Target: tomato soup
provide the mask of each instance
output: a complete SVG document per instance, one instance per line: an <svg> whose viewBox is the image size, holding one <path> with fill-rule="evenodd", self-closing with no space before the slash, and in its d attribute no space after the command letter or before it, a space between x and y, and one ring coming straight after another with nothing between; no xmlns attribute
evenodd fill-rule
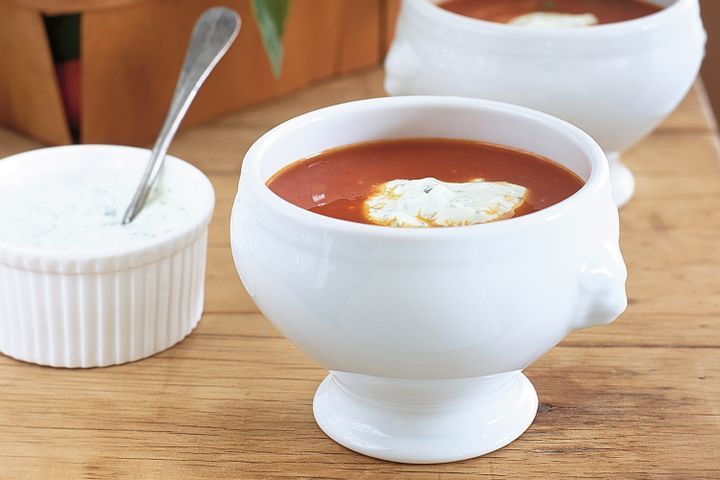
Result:
<svg viewBox="0 0 720 480"><path fill-rule="evenodd" d="M576 174L550 160L527 152L492 144L456 139L417 138L376 141L331 149L293 163L276 173L267 183L269 189L288 202L310 211L330 217L362 223L398 226L455 226L530 214L559 202L577 192L585 184ZM429 209L428 205L443 208L454 205L449 220L439 224L434 212L423 216L419 224L387 221L369 219L368 209L376 206L369 201L381 185L386 185L387 198L397 201L401 192L411 195L414 182L422 182L412 198L403 204L403 208ZM456 215L475 204L482 219L470 221ZM404 190L391 182L405 179ZM493 206L486 208L482 202L490 202ZM390 213L383 218L395 218Z"/></svg>
<svg viewBox="0 0 720 480"><path fill-rule="evenodd" d="M447 0L438 5L445 9L466 16L499 23L508 23L518 17L535 12L542 12L564 14L593 14L597 19L597 23L602 24L620 22L635 19L655 13L661 10L662 8L642 0Z"/></svg>

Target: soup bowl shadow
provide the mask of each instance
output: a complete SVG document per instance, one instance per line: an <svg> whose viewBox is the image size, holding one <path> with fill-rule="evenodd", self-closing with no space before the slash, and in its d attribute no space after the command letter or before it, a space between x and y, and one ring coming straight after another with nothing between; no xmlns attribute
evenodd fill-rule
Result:
<svg viewBox="0 0 720 480"><path fill-rule="evenodd" d="M262 136L246 154L231 219L231 238L234 260L243 283L264 315L302 350L331 371L314 396L314 415L326 435L350 449L381 459L412 463L448 462L479 456L506 445L527 429L536 415L537 397L534 388L521 371L573 330L611 322L626 308L626 269L618 247L618 212L612 198L607 162L601 149L587 134L559 119L521 107L476 99L423 96L372 99L328 107L287 121ZM586 182L578 192L558 204L525 216L481 225L432 229L394 228L355 223L322 216L288 203L268 189L266 182L276 172L294 161L333 147L374 140L416 137L459 138L505 145L548 157L572 170Z"/></svg>
<svg viewBox="0 0 720 480"><path fill-rule="evenodd" d="M610 173L614 196L618 206L624 206L634 194L635 182L632 173L620 160L620 153L646 136L676 108L695 80L704 56L706 37L701 18L698 0L650 0L653 4L665 8L659 12L633 20L589 27L559 28L535 28L495 23L462 16L439 7L436 0L403 0L394 40L385 62L385 90L392 95L460 95L513 103L546 112L575 124L590 134L604 149L610 161Z"/></svg>

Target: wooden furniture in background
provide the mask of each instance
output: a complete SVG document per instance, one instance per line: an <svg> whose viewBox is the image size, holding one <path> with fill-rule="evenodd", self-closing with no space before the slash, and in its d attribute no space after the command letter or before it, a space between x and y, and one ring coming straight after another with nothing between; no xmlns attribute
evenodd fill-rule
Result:
<svg viewBox="0 0 720 480"><path fill-rule="evenodd" d="M708 41L706 49L706 56L701 72L708 94L716 118L720 116L720 2L717 0L701 0L701 9L704 25L708 35Z"/></svg>
<svg viewBox="0 0 720 480"><path fill-rule="evenodd" d="M0 122L50 144L69 143L70 136L60 100L47 38L43 29L42 15L81 13L81 58L82 72L80 142L145 145L156 136L168 107L194 22L205 9L217 5L226 5L240 12L243 22L239 38L201 90L183 125L192 125L233 110L296 90L317 81L379 64L388 44L398 0L293 0L285 34L285 56L281 79L273 77L248 0L0 0L0 113Z"/></svg>
<svg viewBox="0 0 720 480"><path fill-rule="evenodd" d="M144 361L105 369L65 370L37 367L0 356L0 478L222 479L226 478L399 479L570 478L667 479L720 478L720 251L717 247L720 228L720 155L714 123L706 116L701 89L694 89L684 103L654 134L623 156L637 176L637 195L621 213L622 248L629 270L627 312L612 325L574 333L525 371L538 390L541 405L535 422L516 442L485 457L447 465L402 465L375 460L349 451L326 438L313 421L311 404L314 391L327 372L292 346L259 314L235 273L229 246L229 217L243 153L260 134L285 119L323 105L382 94L382 72L377 70L350 76L181 132L170 152L199 166L210 176L217 193L217 210L210 228L206 312L196 331L178 346ZM33 142L0 129L0 157L38 146Z"/></svg>
<svg viewBox="0 0 720 480"><path fill-rule="evenodd" d="M57 144L71 143L70 131L66 120L54 67L42 17L35 11L24 9L0 0L0 124L8 125L43 142Z"/></svg>
<svg viewBox="0 0 720 480"><path fill-rule="evenodd" d="M161 124L173 90L193 23L204 9L219 3L235 8L243 17L243 26L237 42L201 91L184 124L188 126L245 106L282 95L318 81L381 63L392 37L400 0L294 0L289 17L285 42L286 52L282 77L279 81L273 77L247 0L0 0L0 122L49 144L67 144L72 140L60 97L42 19L43 15L82 13L81 49L82 55L82 75L81 142L144 145L154 138ZM720 1L702 0L704 22L709 33L708 54L702 71L716 115L720 110Z"/></svg>

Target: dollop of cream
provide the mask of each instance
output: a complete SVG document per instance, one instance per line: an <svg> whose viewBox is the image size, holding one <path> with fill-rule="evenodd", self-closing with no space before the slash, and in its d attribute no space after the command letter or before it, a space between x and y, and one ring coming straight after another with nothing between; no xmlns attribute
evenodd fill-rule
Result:
<svg viewBox="0 0 720 480"><path fill-rule="evenodd" d="M574 14L551 12L534 12L518 16L506 23L513 25L533 27L550 28L584 27L588 26L597 25L599 22L598 18L592 13L578 14Z"/></svg>
<svg viewBox="0 0 720 480"><path fill-rule="evenodd" d="M421 179L398 179L376 185L364 203L366 216L374 224L397 227L446 227L479 224L510 217L526 198L527 188L507 182L489 182L479 179L463 183L444 182L431 177Z"/></svg>

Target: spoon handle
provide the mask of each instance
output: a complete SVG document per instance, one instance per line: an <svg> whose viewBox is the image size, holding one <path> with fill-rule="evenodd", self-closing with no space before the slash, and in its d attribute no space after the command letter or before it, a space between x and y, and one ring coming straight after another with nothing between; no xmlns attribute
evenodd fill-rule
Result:
<svg viewBox="0 0 720 480"><path fill-rule="evenodd" d="M241 22L240 17L233 10L222 7L213 7L204 12L195 25L185 59L167 116L152 151L151 156L139 185L123 218L123 224L131 223L145 205L148 195L160 172L170 144L175 135L180 124L201 85L229 48L239 31Z"/></svg>

